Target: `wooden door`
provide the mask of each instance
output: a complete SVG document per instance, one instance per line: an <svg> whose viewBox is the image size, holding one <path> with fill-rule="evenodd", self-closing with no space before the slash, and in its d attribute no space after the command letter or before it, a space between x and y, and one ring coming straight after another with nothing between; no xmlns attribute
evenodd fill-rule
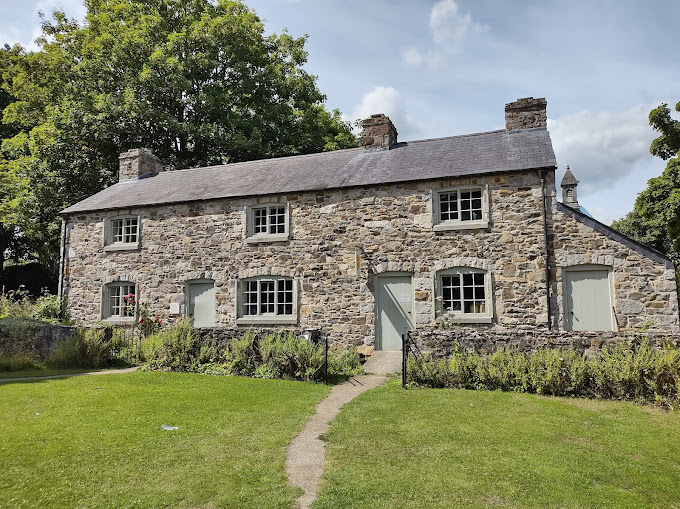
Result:
<svg viewBox="0 0 680 509"><path fill-rule="evenodd" d="M388 276L378 276L376 286L376 330L377 340L376 345L377 349L390 351L401 350L401 335L407 329L412 329L413 299L412 279L410 275L390 275Z"/></svg>

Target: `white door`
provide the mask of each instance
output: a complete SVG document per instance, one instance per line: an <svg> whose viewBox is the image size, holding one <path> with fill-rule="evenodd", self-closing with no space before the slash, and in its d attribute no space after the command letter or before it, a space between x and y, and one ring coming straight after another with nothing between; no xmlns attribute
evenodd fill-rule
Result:
<svg viewBox="0 0 680 509"><path fill-rule="evenodd" d="M608 269L598 270L573 270L565 271L565 322L567 330L600 331L609 331L614 330L614 321Z"/></svg>
<svg viewBox="0 0 680 509"><path fill-rule="evenodd" d="M187 296L188 300L187 315L192 321L194 327L210 327L215 325L215 293L214 282L193 282L187 284Z"/></svg>
<svg viewBox="0 0 680 509"><path fill-rule="evenodd" d="M412 329L413 297L411 275L398 275L377 277L376 290L376 323L377 349L384 350L401 350L402 342L401 336L405 329Z"/></svg>

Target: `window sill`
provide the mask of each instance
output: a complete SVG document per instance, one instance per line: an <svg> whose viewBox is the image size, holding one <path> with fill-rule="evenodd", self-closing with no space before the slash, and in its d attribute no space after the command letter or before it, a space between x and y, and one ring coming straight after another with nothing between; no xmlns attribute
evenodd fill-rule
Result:
<svg viewBox="0 0 680 509"><path fill-rule="evenodd" d="M443 315L441 318L449 323L456 324L485 324L492 323L494 317L487 315L474 315L472 314L467 316L463 315Z"/></svg>
<svg viewBox="0 0 680 509"><path fill-rule="evenodd" d="M135 325L136 321L135 317L110 317L105 319L100 322L104 325L110 326L113 325L119 325L130 326Z"/></svg>
<svg viewBox="0 0 680 509"><path fill-rule="evenodd" d="M251 317L241 317L236 320L236 325L264 325L268 324L275 325L294 325L298 323L297 316L253 316Z"/></svg>
<svg viewBox="0 0 680 509"><path fill-rule="evenodd" d="M473 229L483 229L488 228L489 224L488 220L469 221L452 223L441 223L433 225L433 229L435 232L442 231L468 230Z"/></svg>
<svg viewBox="0 0 680 509"><path fill-rule="evenodd" d="M130 251L139 249L139 242L135 243L131 243L111 244L104 247L104 252L123 251Z"/></svg>
<svg viewBox="0 0 680 509"><path fill-rule="evenodd" d="M252 236L245 239L245 242L249 244L261 243L284 242L289 240L289 234L286 233L282 234L269 234Z"/></svg>

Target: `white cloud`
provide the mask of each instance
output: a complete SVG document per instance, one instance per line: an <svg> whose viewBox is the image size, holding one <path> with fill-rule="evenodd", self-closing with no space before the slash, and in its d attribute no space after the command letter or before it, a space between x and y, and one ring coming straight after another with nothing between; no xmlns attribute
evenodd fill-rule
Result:
<svg viewBox="0 0 680 509"><path fill-rule="evenodd" d="M634 171L647 165L653 158L649 152L649 147L656 134L648 125L648 113L655 105L643 104L624 111L584 111L547 122L559 166L558 183L568 164L576 178L581 181L579 188L580 194L587 194L611 187L627 177Z"/></svg>
<svg viewBox="0 0 680 509"><path fill-rule="evenodd" d="M404 101L398 90L392 87L376 86L373 90L363 95L360 101L355 107L350 115L344 118L351 121L368 118L371 114L382 113L388 116L398 131L400 140L405 141L411 140L418 135L419 129L413 119L406 110Z"/></svg>
<svg viewBox="0 0 680 509"><path fill-rule="evenodd" d="M425 65L431 68L437 68L450 55L460 52L466 36L470 32L485 32L489 27L474 22L470 14L461 12L459 7L454 0L439 0L431 9L429 23L433 47L424 54L415 48L410 48L402 52L402 59L407 65L418 67Z"/></svg>
<svg viewBox="0 0 680 509"><path fill-rule="evenodd" d="M402 59L406 64L418 67L423 63L424 59L423 55L415 48L408 48L402 52Z"/></svg>

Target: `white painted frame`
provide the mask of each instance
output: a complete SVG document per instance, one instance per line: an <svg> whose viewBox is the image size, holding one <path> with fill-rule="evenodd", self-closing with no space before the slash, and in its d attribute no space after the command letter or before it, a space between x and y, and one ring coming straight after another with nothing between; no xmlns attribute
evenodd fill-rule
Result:
<svg viewBox="0 0 680 509"><path fill-rule="evenodd" d="M298 323L298 313L299 291L298 279L289 277L268 275L239 279L236 282L236 325L294 325ZM292 281L292 290L293 296L292 311L292 315L278 315L274 314L254 315L244 315L243 310L244 301L243 294L246 282L255 281L274 281L275 285L275 293L277 292L276 288L279 280L285 280ZM259 312L259 284L258 286L258 314Z"/></svg>
<svg viewBox="0 0 680 509"><path fill-rule="evenodd" d="M100 319L104 325L131 325L135 322L140 299L139 290L139 285L133 281L121 280L116 281L112 281L103 285L100 291ZM135 307L133 316L124 317L124 316L110 314L110 305L111 289L114 287L120 287L122 286L134 286L135 290Z"/></svg>
<svg viewBox="0 0 680 509"><path fill-rule="evenodd" d="M258 243L281 242L289 240L291 231L290 216L290 207L288 202L278 202L271 201L246 206L246 229L245 227L246 236L245 243ZM268 218L270 209L276 207L285 207L284 228L284 233L270 234L272 233L264 233L254 234L254 215L256 210L266 209Z"/></svg>
<svg viewBox="0 0 680 509"><path fill-rule="evenodd" d="M432 222L434 231L444 231L488 228L489 224L490 211L489 202L489 186L473 185L463 185L437 190L432 192ZM450 193L456 191L460 197L460 192L466 190L480 190L482 203L482 220L451 220L441 221L440 198L442 194ZM459 210L459 216L461 211Z"/></svg>
<svg viewBox="0 0 680 509"><path fill-rule="evenodd" d="M458 274L484 274L485 303L486 313L464 313L463 309L460 311L444 311L442 306L442 312L437 316L436 312L437 308L437 303L435 302L433 307L435 310L435 318L443 317L454 323L492 323L493 319L493 295L492 291L493 287L492 282L491 273L487 270L470 267L454 267L438 271L436 275L436 286L435 301L438 299L443 300L443 277Z"/></svg>
<svg viewBox="0 0 680 509"><path fill-rule="evenodd" d="M127 214L129 215L119 215L105 219L104 224L104 251L116 251L135 250L139 249L142 232L142 221L140 215ZM113 222L119 220L126 220L129 219L136 219L137 223L137 242L114 242L113 237Z"/></svg>

